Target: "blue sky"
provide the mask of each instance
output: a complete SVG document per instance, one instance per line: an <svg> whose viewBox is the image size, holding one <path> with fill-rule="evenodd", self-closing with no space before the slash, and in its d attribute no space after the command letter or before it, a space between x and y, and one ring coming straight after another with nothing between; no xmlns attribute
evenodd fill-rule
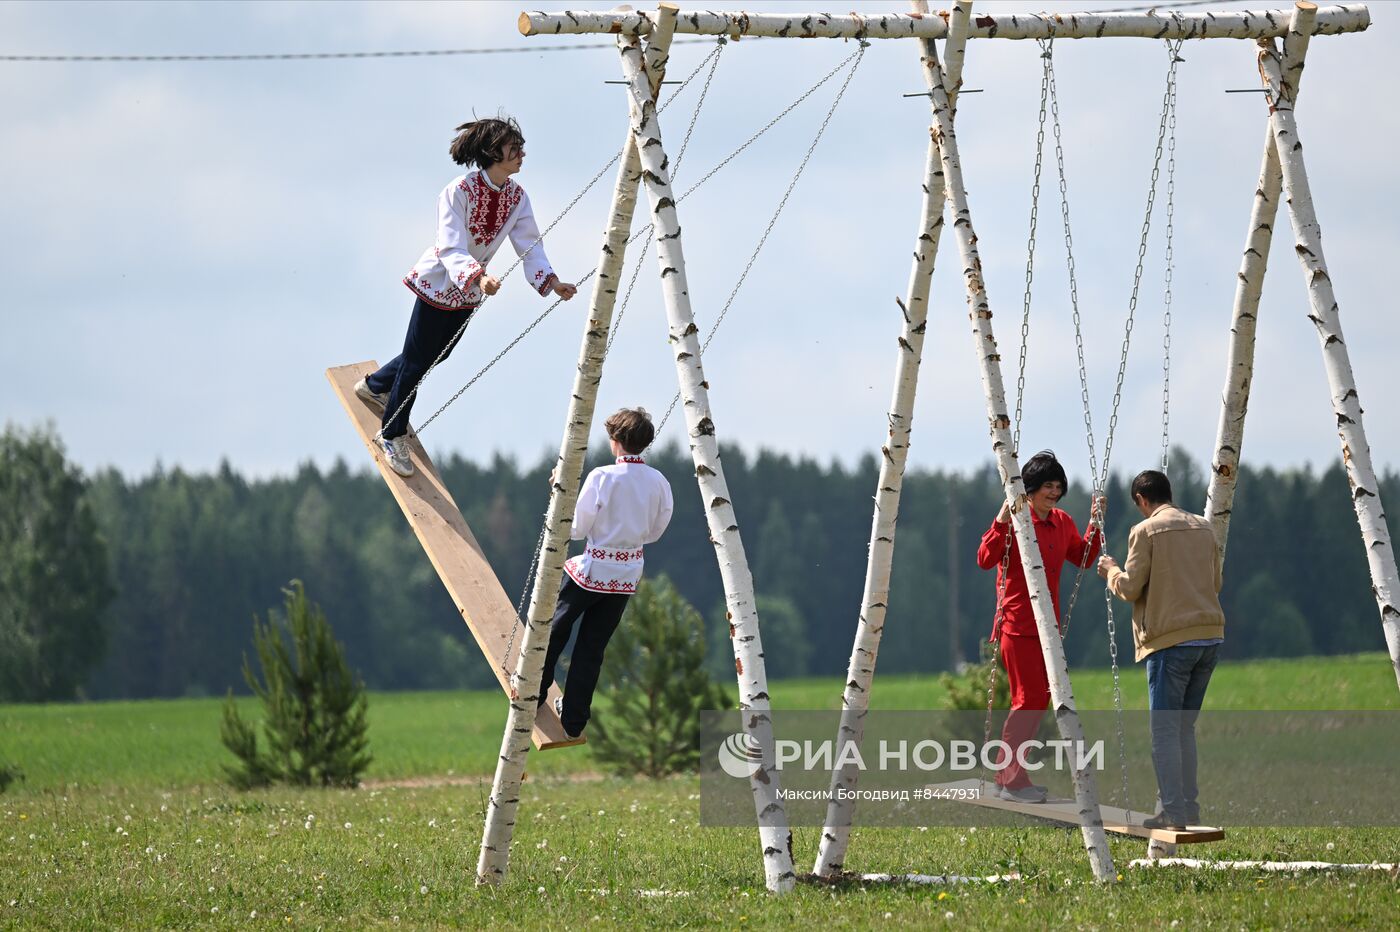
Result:
<svg viewBox="0 0 1400 932"><path fill-rule="evenodd" d="M522 181L542 218L550 219L622 145L627 121L615 52L542 50L579 38L521 38L515 4L389 3L3 3L0 14L4 54L81 54L291 52L539 46L540 54L307 62L0 64L1 365L11 376L2 417L23 426L52 421L78 464L144 474L158 462L204 471L223 459L256 476L291 472L301 461L365 463L367 457L324 381L324 367L396 353L412 301L399 279L432 239L436 194L457 171L445 154L453 125L503 107L522 121L530 144ZM902 293L908 277L929 119L918 64L915 44L889 40L873 46L705 360L719 433L723 440L851 463L883 442ZM1400 251L1400 184L1393 170L1400 115L1376 105L1385 64L1400 55L1391 8L1375 3L1368 33L1313 41L1298 119L1377 465L1400 466L1400 369L1392 361L1400 330L1387 265ZM1234 285L1265 135L1263 98L1224 90L1257 86L1252 49L1243 42L1188 43L1179 79L1172 439L1208 461L1216 427ZM1122 40L1063 42L1056 55L1094 420L1103 442L1167 62L1161 42ZM966 86L958 133L1003 356L1016 358L1040 69L1034 43L973 41L967 57ZM1324 374L1290 235L1277 236L1266 288L1245 459L1256 464L1326 465L1338 457ZM558 446L586 303L586 295L558 310L423 434L430 447L483 458L499 450L531 463ZM832 81L681 208L692 293L702 328L714 320L832 99ZM914 466L968 468L990 459L984 406L952 239L946 239L936 275L911 456ZM855 48L842 42L767 40L728 45L677 185L684 188ZM1079 479L1086 460L1053 169L1046 166L1022 445L1056 448ZM1160 438L1162 211L1155 221L1113 460L1124 470L1153 462ZM605 374L599 412L635 403L663 412L676 389L653 262L648 260ZM420 418L443 402L547 305L513 277L424 390ZM610 172L546 240L554 267L573 280L595 265L612 176ZM671 77L687 75L711 46L676 46ZM690 92L662 120L668 138L677 141L695 100ZM982 11L1025 11L1026 3L979 3Z"/></svg>

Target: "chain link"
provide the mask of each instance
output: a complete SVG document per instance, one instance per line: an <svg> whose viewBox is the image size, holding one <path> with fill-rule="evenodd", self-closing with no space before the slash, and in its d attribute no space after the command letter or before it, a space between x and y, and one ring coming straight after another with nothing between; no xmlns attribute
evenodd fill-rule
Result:
<svg viewBox="0 0 1400 932"><path fill-rule="evenodd" d="M1045 127L1050 80L1050 62L1053 40L1036 40L1041 50L1042 70L1036 149L1034 164L1021 328L1021 339L1013 430L1012 453L1019 459L1019 453L1033 288L1034 265L1045 138ZM987 680L987 712L984 724L984 746L990 744L1000 648L1000 629L1005 609L1004 602L1009 576L1015 517L1007 528L998 580L996 610L993 623L991 660Z"/></svg>
<svg viewBox="0 0 1400 932"><path fill-rule="evenodd" d="M1170 423L1171 336L1174 260L1173 249L1177 95L1177 86L1174 80L1170 86L1168 126L1168 152L1164 271L1163 354L1162 423L1162 445L1161 470L1166 473L1169 463ZM1179 47L1170 51L1176 61Z"/></svg>
<svg viewBox="0 0 1400 932"><path fill-rule="evenodd" d="M1052 55L1047 54L1045 67L1049 83L1053 133L1059 186L1062 224L1074 332L1079 370L1082 408L1088 452L1091 483L1091 515L1088 531L1098 528L1102 542L1102 520L1096 519L1092 504L1095 496L1103 493L1098 481L1096 454L1082 328L1082 319L1078 301L1077 272L1074 255L1065 163L1057 89ZM1066 640L1088 565L1092 544L1084 549L1084 557L1078 565L1074 582L1060 628L1061 640Z"/></svg>
<svg viewBox="0 0 1400 932"><path fill-rule="evenodd" d="M1152 208L1163 150L1175 93L1177 66L1182 60L1179 55L1183 40L1166 41L1169 64L1153 168L1152 177L1134 281L1134 287L1125 328L1125 339L1111 417L1107 434L1102 485L1106 485L1109 455L1121 392L1133 314L1136 307L1138 286L1141 278ZM1114 703L1121 776L1122 806L1129 808L1129 793L1119 662L1112 592L1105 585L1104 594Z"/></svg>
<svg viewBox="0 0 1400 932"><path fill-rule="evenodd" d="M708 348L737 296L788 201L845 94L870 44L861 38L859 49L844 61L852 63L818 130L738 279L732 289L701 347L701 358ZM678 390L656 428L653 443L660 436L681 398L681 394Z"/></svg>

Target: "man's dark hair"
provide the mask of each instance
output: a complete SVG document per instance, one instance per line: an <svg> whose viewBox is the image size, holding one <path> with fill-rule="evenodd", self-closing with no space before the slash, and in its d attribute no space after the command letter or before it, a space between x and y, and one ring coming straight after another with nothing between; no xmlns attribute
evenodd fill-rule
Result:
<svg viewBox="0 0 1400 932"><path fill-rule="evenodd" d="M1036 491L1047 482L1059 481L1065 490L1068 491L1068 480L1064 470L1052 451L1043 450L1026 461L1021 470L1021 475L1027 495Z"/></svg>
<svg viewBox="0 0 1400 932"><path fill-rule="evenodd" d="M609 417L604 424L610 438L618 442L628 454L639 455L649 447L655 437L655 432L650 415L642 408L619 410Z"/></svg>
<svg viewBox="0 0 1400 932"><path fill-rule="evenodd" d="M503 160L505 149L512 145L523 147L525 143L522 130L513 118L503 114L496 118L487 118L466 123L456 128L457 134L450 146L450 155L455 163L466 166L474 164L483 170Z"/></svg>
<svg viewBox="0 0 1400 932"><path fill-rule="evenodd" d="M1146 470L1139 473L1134 479L1131 485L1131 493L1135 496L1141 495L1149 505L1167 504L1172 503L1172 489L1169 479L1163 472L1156 470Z"/></svg>

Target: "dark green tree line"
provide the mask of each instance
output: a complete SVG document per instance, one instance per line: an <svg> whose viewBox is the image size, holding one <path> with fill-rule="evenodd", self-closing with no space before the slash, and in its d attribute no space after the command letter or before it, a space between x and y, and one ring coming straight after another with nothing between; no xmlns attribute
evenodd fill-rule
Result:
<svg viewBox="0 0 1400 932"><path fill-rule="evenodd" d="M135 479L107 470L89 478L77 509L90 508L93 538L105 542L105 556L57 560L49 570L56 580L106 567L114 594L93 637L74 638L84 649L107 642L101 662L91 673L73 666L88 695L103 697L219 695L240 685L248 622L292 578L301 579L334 622L350 663L373 689L493 688L495 680L379 475L339 463L326 470L307 465L288 476L252 481L226 466L205 475L162 469ZM1243 468L1235 501L1223 598L1228 620L1227 659L1384 649L1366 564L1343 470L1335 464L1322 471ZM849 467L779 454L724 448L723 457L760 600L766 651L774 676L844 674L860 603L878 462L870 456ZM995 608L993 574L975 567L976 544L1000 505L1000 483L991 466L968 473L916 470L905 479L880 672L932 672L978 656ZM478 464L454 455L438 456L440 469L512 600L521 592L547 500L551 453L528 467L502 455ZM685 599L704 613L711 671L732 672L720 580L688 456L672 445L649 459L673 481L676 513L666 537L647 549L648 574L666 574ZM1106 666L1102 585L1091 569L1083 584L1067 645L1072 663ZM1109 549L1122 560L1129 526L1138 518L1119 475L1109 488ZM1200 510L1204 502L1205 468L1177 450L1171 471L1181 505ZM1088 490L1075 484L1064 505L1081 525L1087 513ZM1400 478L1387 476L1381 494L1400 502ZM12 689L20 674L6 672L0 689ZM1062 590L1068 598L1074 571L1066 567Z"/></svg>

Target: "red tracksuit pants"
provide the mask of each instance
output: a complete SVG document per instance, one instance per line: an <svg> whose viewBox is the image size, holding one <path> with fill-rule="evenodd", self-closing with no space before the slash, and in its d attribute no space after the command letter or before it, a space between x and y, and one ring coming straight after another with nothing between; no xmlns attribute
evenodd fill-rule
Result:
<svg viewBox="0 0 1400 932"><path fill-rule="evenodd" d="M1039 636L1002 634L1000 655L1007 675L1010 692L1010 709L1001 737L1011 750L1010 761L1005 751L1000 754L1000 762L1005 765L997 774L996 783L1016 789L1032 785L1028 772L1015 761L1015 753L1034 736L1049 704L1050 695Z"/></svg>

